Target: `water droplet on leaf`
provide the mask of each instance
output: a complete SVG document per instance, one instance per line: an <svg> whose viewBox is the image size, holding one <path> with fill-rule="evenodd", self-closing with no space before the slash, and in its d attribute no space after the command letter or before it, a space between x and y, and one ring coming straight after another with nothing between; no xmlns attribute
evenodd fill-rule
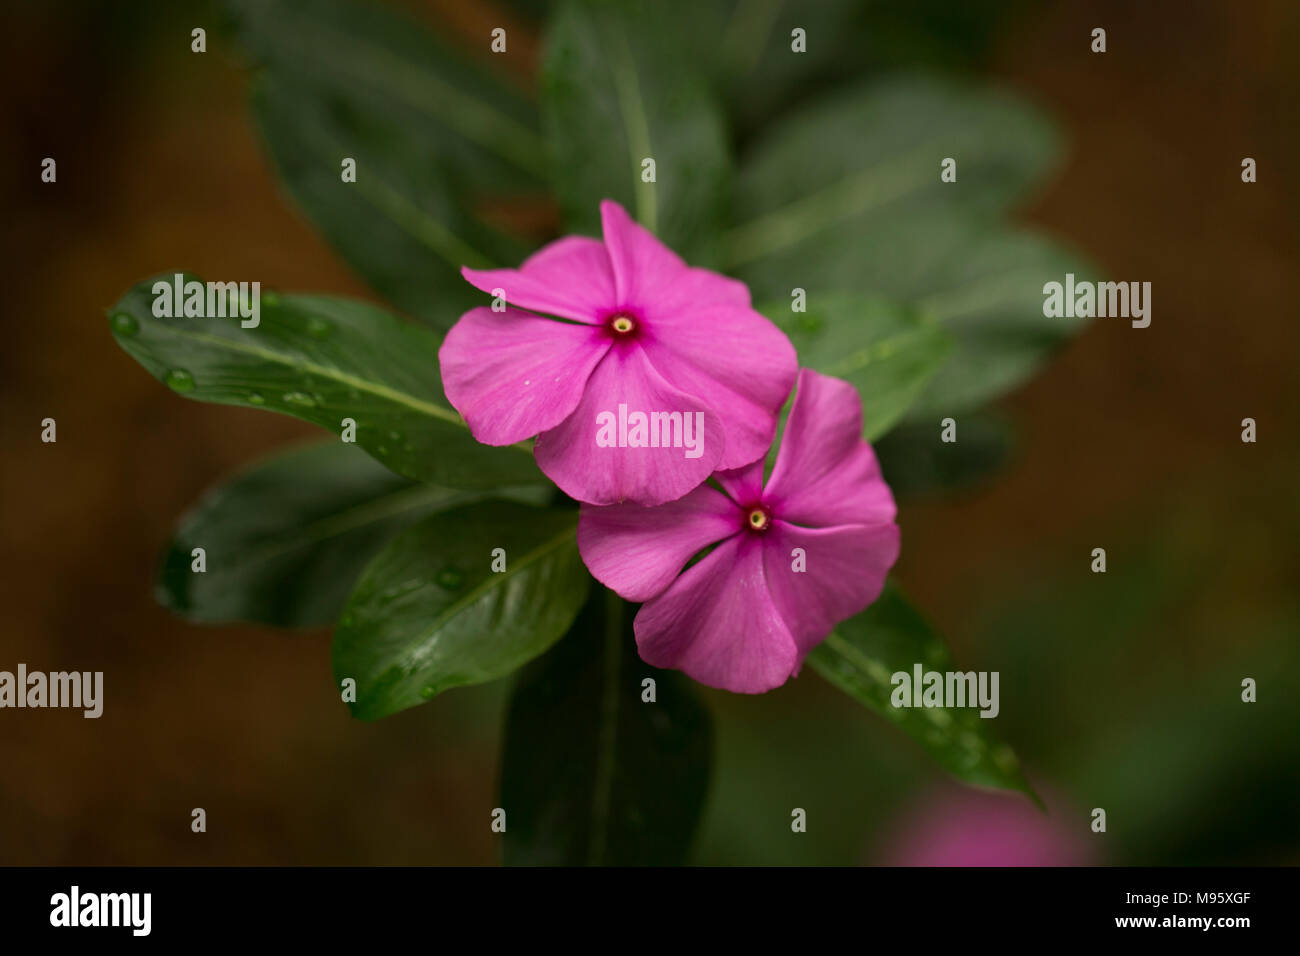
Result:
<svg viewBox="0 0 1300 956"><path fill-rule="evenodd" d="M193 390L195 386L195 382L191 373L183 369L173 369L168 372L165 379L166 384L175 391L180 392L188 392Z"/></svg>
<svg viewBox="0 0 1300 956"><path fill-rule="evenodd" d="M464 582L464 572L460 569L453 566L450 566L438 572L435 579L437 584L441 587L448 590L453 590L459 588Z"/></svg>
<svg viewBox="0 0 1300 956"><path fill-rule="evenodd" d="M295 391L283 394L283 401L287 404L298 407L307 408L314 407L316 403L312 396L302 392Z"/></svg>
<svg viewBox="0 0 1300 956"><path fill-rule="evenodd" d="M118 312L111 317L111 328L118 334L124 336L130 336L136 334L139 328L137 320L130 313Z"/></svg>

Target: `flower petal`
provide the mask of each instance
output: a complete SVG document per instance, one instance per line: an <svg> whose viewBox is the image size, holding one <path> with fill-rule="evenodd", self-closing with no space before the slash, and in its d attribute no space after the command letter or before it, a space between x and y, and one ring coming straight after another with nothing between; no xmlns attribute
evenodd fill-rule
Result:
<svg viewBox="0 0 1300 956"><path fill-rule="evenodd" d="M893 521L896 511L892 494L882 478L874 452L862 438L861 400L856 388L845 382L803 368L799 374L797 390L774 468L766 486L765 499L781 519L794 524L821 527L847 524L880 525Z"/></svg>
<svg viewBox="0 0 1300 956"><path fill-rule="evenodd" d="M611 264L618 306L640 309L667 291L688 267L680 258L642 226L634 222L620 204L605 199L601 204L603 236Z"/></svg>
<svg viewBox="0 0 1300 956"><path fill-rule="evenodd" d="M798 368L797 354L788 338L773 323L752 309L723 306L691 310L672 320L657 322L648 320L641 341L652 363L670 383L701 399L720 413L728 444L720 467L731 470L764 457L774 436L780 410L794 384Z"/></svg>
<svg viewBox="0 0 1300 956"><path fill-rule="evenodd" d="M490 446L511 444L557 426L577 408L589 377L611 345L603 330L544 318L511 309L499 313L483 306L466 312L447 335L439 351L441 373L448 400L465 419L475 439Z"/></svg>
<svg viewBox="0 0 1300 956"><path fill-rule="evenodd" d="M717 471L713 477L738 507L745 508L750 507L760 502L763 495L763 474L765 462L761 459L746 466L731 470Z"/></svg>
<svg viewBox="0 0 1300 956"><path fill-rule="evenodd" d="M724 452L724 434L717 415L701 401L671 386L651 365L636 343L617 343L592 372L580 402L572 414L554 428L539 435L534 449L538 465L565 493L582 502L605 505L628 502L653 506L680 498L705 481ZM596 440L601 431L600 414L609 413L617 420L622 405L628 414L679 413L684 426L689 418L692 442L698 445L699 457L688 457L684 433L675 434L676 443L662 447L600 447ZM697 429L702 414L703 434Z"/></svg>
<svg viewBox="0 0 1300 956"><path fill-rule="evenodd" d="M716 305L748 309L751 303L749 289L744 283L705 269L691 267L643 226L633 221L621 205L611 200L601 202L603 234L612 267L619 306L628 308L648 323L671 318L685 311Z"/></svg>
<svg viewBox="0 0 1300 956"><path fill-rule="evenodd" d="M767 583L774 603L798 645L800 661L840 622L864 610L880 596L887 574L899 556L899 529L893 522L872 526L851 525L812 529L795 526L777 519L763 536L764 562ZM802 549L802 555L796 562L795 549Z"/></svg>
<svg viewBox="0 0 1300 956"><path fill-rule="evenodd" d="M572 235L552 242L524 261L518 269L475 270L465 267L461 273L472 285L490 294L499 288L508 303L521 308L591 324L600 323L617 304L613 275L608 254L600 240Z"/></svg>
<svg viewBox="0 0 1300 956"><path fill-rule="evenodd" d="M747 533L728 539L680 576L667 591L643 605L633 624L641 658L653 666L680 669L700 683L739 693L761 693L782 685L797 668L799 657L797 646L770 596L764 574L761 542Z"/></svg>
<svg viewBox="0 0 1300 956"><path fill-rule="evenodd" d="M741 516L735 504L711 487L701 485L682 498L651 508L628 504L605 507L582 505L577 533L577 543L583 560L594 577L628 601L644 602L664 591L673 581L689 559L706 546L741 531Z"/></svg>

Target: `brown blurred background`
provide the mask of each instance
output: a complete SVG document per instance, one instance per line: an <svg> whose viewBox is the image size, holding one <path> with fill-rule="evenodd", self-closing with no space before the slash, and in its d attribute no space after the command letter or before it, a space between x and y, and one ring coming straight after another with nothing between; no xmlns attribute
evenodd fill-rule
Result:
<svg viewBox="0 0 1300 956"><path fill-rule="evenodd" d="M161 270L260 278L266 287L372 296L282 196L245 112L245 73L210 29L207 55L189 53L189 31L208 15L206 5L18 3L2 43L5 337L0 352L4 465L1 668L104 670L105 716L85 721L77 711L0 711L0 864L489 863L504 684L457 692L376 725L351 721L330 677L327 634L190 626L153 603L156 564L174 522L208 485L246 461L316 431L289 418L183 401L147 375L112 342L103 311L133 282ZM1290 2L1148 3L1064 1L1029 5L998 33L988 72L1057 115L1071 143L1062 172L1024 216L1087 252L1111 278L1153 282L1153 322L1146 331L1099 319L1031 383L1000 404L1019 434L1013 462L990 482L955 497L904 503L902 581L967 665L1014 669L1039 654L1063 687L1074 673L1111 675L1074 696L1003 697L1010 737L1034 772L1079 807L1120 805L1143 787L1098 792L1081 766L1145 761L1134 729L1193 719L1204 686L1233 698L1248 674L1270 695L1297 647L1297 355L1296 39L1300 7ZM870 861L894 815L942 778L913 745L809 674L768 700L709 695L719 722L720 756L698 857L701 862ZM1101 858L1121 862L1297 862L1297 767L1265 767L1241 807L1264 801L1272 831L1214 845L1198 815L1215 813L1208 796L1181 809L1196 849L1119 832ZM813 850L745 832L758 804L799 805L798 779L822 780L839 835ZM418 7L442 31L479 36L485 24L516 23L490 4L443 2ZM519 82L530 82L524 23L510 30ZM1107 547L1110 568L1103 586L1087 572L1091 548ZM1092 27L1107 28L1109 53L1088 52ZM58 184L39 182L42 157L58 159ZM1258 444L1240 442L1241 418L1258 420ZM1240 182L1242 157L1258 160L1258 183ZM208 833L190 832L191 808L206 808ZM40 442L42 418L57 419L58 443ZM1056 744L1015 732L1045 722ZM1148 782L1151 791L1178 785L1178 773ZM1296 737L1296 724L1258 733Z"/></svg>

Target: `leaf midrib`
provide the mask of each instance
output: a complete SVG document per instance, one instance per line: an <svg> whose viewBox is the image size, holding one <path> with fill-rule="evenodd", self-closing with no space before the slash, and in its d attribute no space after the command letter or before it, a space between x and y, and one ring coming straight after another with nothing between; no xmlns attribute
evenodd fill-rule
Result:
<svg viewBox="0 0 1300 956"><path fill-rule="evenodd" d="M649 125L636 68L636 62L626 35L621 25L611 24L603 31L611 42L603 46L616 46L615 55L605 59L612 76L616 101L624 127L633 179L633 191L636 201L637 219L652 233L657 232L657 208L653 188L636 174L641 159L654 157Z"/></svg>
<svg viewBox="0 0 1300 956"><path fill-rule="evenodd" d="M455 234L419 205L407 198L369 165L366 172L350 184L371 206L403 232L428 249L458 272L461 266L488 270L498 264ZM304 134L304 139L311 140L324 147L325 151L345 156L350 150L328 133L318 131L314 138L309 131Z"/></svg>
<svg viewBox="0 0 1300 956"><path fill-rule="evenodd" d="M352 68L349 74L353 79L405 103L419 112L439 120L468 140L502 157L523 171L540 177L545 173L542 141L534 132L479 98L464 94L438 76L422 71L419 64L356 35L345 35L329 26L307 21L305 28L332 45L342 44L355 56L343 66ZM386 74L396 79L393 87L378 83L368 71L353 67L358 60L397 67L397 71ZM439 95L428 97L421 91L411 89L409 78L412 71L420 71L419 82L428 83ZM483 133L483 118L504 137L519 144L515 147L505 150L501 141ZM440 112L431 107L436 102L456 107ZM477 124L466 119L472 113L481 119Z"/></svg>
<svg viewBox="0 0 1300 956"><path fill-rule="evenodd" d="M853 665L855 669L878 687L889 685L889 671L881 664L872 660L860 651L849 641L841 636L838 632L832 631L826 638L823 643L837 652L846 660ZM872 671L884 672L886 680L882 683L878 674ZM812 662L816 667L818 662L814 656ZM822 667L818 667L819 672L826 673Z"/></svg>
<svg viewBox="0 0 1300 956"><path fill-rule="evenodd" d="M914 192L923 183L928 181L920 171L922 162L934 153L934 145L926 144L891 162L878 164L849 175L732 229L726 236L727 265L732 268L758 260L795 245L839 223ZM878 186L877 195L872 196L873 186Z"/></svg>
<svg viewBox="0 0 1300 956"><path fill-rule="evenodd" d="M355 376L340 369L305 360L290 359L287 355L258 346L188 329L166 328L168 335L214 346L232 352L256 357L272 364L304 371L409 408L424 415L467 429L465 422L454 412L385 385Z"/></svg>
<svg viewBox="0 0 1300 956"><path fill-rule="evenodd" d="M995 273L982 275L972 281L968 280L941 290L932 290L923 298L917 301L918 308L923 308L941 321L971 314L1003 303L1009 293L1013 295L1022 294L1026 288L1032 289L1049 270L1042 268L1023 268L1019 262L1010 268Z"/></svg>
<svg viewBox="0 0 1300 956"><path fill-rule="evenodd" d="M496 264L488 257L457 236L428 214L417 204L409 200L380 177L375 177L373 181L363 178L364 182L359 184L359 192L376 209L408 235L433 252L454 269L464 266L480 269L493 268Z"/></svg>
<svg viewBox="0 0 1300 956"><path fill-rule="evenodd" d="M870 345L851 353L841 361L830 365L821 370L826 374L842 378L866 368L872 364L889 358L901 352L900 345L924 344L927 340L936 338L935 329L923 326L919 328L905 330L875 341Z"/></svg>
<svg viewBox="0 0 1300 956"><path fill-rule="evenodd" d="M740 0L724 30L721 46L725 60L737 76L751 72L760 61L773 24L782 6L782 0ZM747 49L744 43L751 40Z"/></svg>
<svg viewBox="0 0 1300 956"><path fill-rule="evenodd" d="M444 497L451 505L459 496L435 485L414 485L381 495L302 525L296 526L293 533L272 539L262 544L241 549L237 557L243 565L255 565L273 560L312 544L348 533L368 524L374 524L407 511L416 510L422 504L431 504Z"/></svg>

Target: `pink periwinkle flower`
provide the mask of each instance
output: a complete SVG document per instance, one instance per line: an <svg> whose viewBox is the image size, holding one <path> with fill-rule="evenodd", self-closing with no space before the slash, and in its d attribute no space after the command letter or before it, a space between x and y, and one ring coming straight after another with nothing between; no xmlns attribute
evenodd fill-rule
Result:
<svg viewBox="0 0 1300 956"><path fill-rule="evenodd" d="M652 666L680 669L700 683L742 693L761 693L777 687L798 672L804 658L840 622L876 600L900 549L895 504L870 446L863 440L860 398L851 384L804 369L799 373L798 388L772 473L764 485L764 461L713 475L722 492L705 483L679 500L652 509L635 506L582 507L577 537L580 553L593 576L629 601L644 602L633 623L640 654ZM709 545L717 546L683 572L686 562Z"/></svg>
<svg viewBox="0 0 1300 956"><path fill-rule="evenodd" d="M540 468L570 497L596 505L629 502L652 505L679 499L717 470L738 468L759 459L771 443L779 411L794 381L798 363L791 343L775 325L754 310L745 284L704 269L690 267L612 201L601 203L604 241L570 235L546 246L514 270L461 270L471 284L513 305L501 312L482 306L465 313L446 337L439 354L445 393L479 442L502 446L535 436L534 453ZM663 444L637 430L636 416L659 413ZM680 427L685 426L690 455L682 447ZM601 433L613 417L618 423Z"/></svg>
<svg viewBox="0 0 1300 956"><path fill-rule="evenodd" d="M1080 866L1096 864L1098 855L1093 844L1080 835L1079 814L1070 802L1050 791L1042 793L1051 813L1046 814L1020 795L963 790L946 787L922 800L889 824L890 838L877 856L885 865L937 867L1011 867Z"/></svg>

